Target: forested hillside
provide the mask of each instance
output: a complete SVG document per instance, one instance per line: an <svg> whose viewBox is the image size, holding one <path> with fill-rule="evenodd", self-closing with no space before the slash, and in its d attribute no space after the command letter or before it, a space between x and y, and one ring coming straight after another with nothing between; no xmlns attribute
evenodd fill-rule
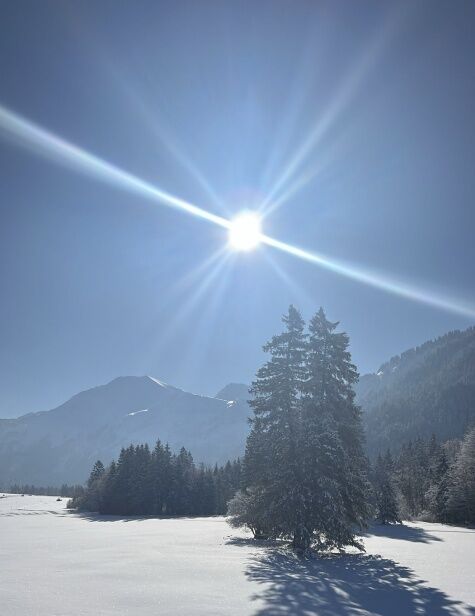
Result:
<svg viewBox="0 0 475 616"><path fill-rule="evenodd" d="M373 457L379 452L399 447L405 442L418 436L428 438L434 433L441 442L451 438L460 438L475 421L475 326L463 331L454 331L394 357L382 366L376 374L363 375L356 388L358 402L363 408L369 455Z"/></svg>

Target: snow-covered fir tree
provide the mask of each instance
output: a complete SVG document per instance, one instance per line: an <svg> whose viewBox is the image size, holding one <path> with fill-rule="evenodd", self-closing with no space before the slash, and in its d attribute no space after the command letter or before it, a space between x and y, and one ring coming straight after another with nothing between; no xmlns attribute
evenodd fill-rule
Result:
<svg viewBox="0 0 475 616"><path fill-rule="evenodd" d="M376 516L381 524L394 523L401 522L397 499L393 481L394 463L389 450L384 458L379 454L375 464L373 481L375 497L376 511Z"/></svg>
<svg viewBox="0 0 475 616"><path fill-rule="evenodd" d="M290 305L288 313L282 318L286 330L275 336L263 348L271 357L259 370L251 389L252 399L250 403L254 411L244 462L244 476L247 486L254 488L247 498L259 498L258 509L266 510L266 519L261 521L265 528L257 528L259 534L295 536L302 521L304 500L299 447L300 439L300 397L305 376L304 363L306 348L303 319L297 309Z"/></svg>
<svg viewBox="0 0 475 616"><path fill-rule="evenodd" d="M321 547L342 549L346 544L361 547L356 537L356 529L364 527L369 515L367 465L363 447L363 433L360 410L355 404L353 386L359 377L348 350L349 339L346 333L335 331L338 324L327 319L321 307L309 323L309 335L305 369L306 375L302 408L302 468L305 479L306 494L305 521L300 547L304 548L311 540Z"/></svg>
<svg viewBox="0 0 475 616"><path fill-rule="evenodd" d="M431 471L431 484L427 493L428 509L433 519L444 523L448 521L449 478L449 466L445 450L439 446L438 450L434 454L434 460Z"/></svg>
<svg viewBox="0 0 475 616"><path fill-rule="evenodd" d="M451 476L450 486L448 491L447 508L450 521L473 524L475 521L475 426L465 436L460 451L450 472Z"/></svg>
<svg viewBox="0 0 475 616"><path fill-rule="evenodd" d="M308 338L304 332L304 321L292 305L283 319L287 329L263 347L272 357L259 371L252 388L254 416L244 461L244 476L247 494L238 498L235 522L246 520L246 505L249 509L248 522L261 524L257 532L290 539L294 548L304 551L312 545L317 548L342 548L346 545L360 546L355 535L358 527L363 527L369 514L368 489L360 412L354 403L353 385L358 377L348 350L348 335L334 331L338 324L327 321L322 308L310 322Z"/></svg>

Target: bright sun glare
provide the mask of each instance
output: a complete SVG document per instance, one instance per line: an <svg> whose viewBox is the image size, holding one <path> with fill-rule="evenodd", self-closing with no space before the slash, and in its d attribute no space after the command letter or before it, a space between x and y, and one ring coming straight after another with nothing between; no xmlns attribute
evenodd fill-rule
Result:
<svg viewBox="0 0 475 616"><path fill-rule="evenodd" d="M253 212L243 212L231 221L229 229L229 241L230 245L234 250L241 251L249 251L255 249L261 241L261 222L259 217Z"/></svg>

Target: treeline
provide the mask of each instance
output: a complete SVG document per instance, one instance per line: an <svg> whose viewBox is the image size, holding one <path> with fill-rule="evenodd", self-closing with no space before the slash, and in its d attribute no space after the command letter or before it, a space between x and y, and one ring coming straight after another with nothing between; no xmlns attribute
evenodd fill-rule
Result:
<svg viewBox="0 0 475 616"><path fill-rule="evenodd" d="M467 432L462 442L453 440L440 444L434 436L428 440L419 438L402 446L398 453L393 456L390 451L377 457L371 473L377 517L383 522L393 522L402 519L419 518L447 523L475 524L475 427Z"/></svg>
<svg viewBox="0 0 475 616"><path fill-rule="evenodd" d="M26 484L24 485L15 484L10 487L9 492L13 494L41 495L55 496L59 496L67 498L80 497L84 492L84 487L81 485L72 485L64 484L60 487L56 486L48 486L44 487Z"/></svg>
<svg viewBox="0 0 475 616"><path fill-rule="evenodd" d="M121 450L118 460L112 462L106 469L100 460L94 465L84 493L74 497L69 505L73 508L114 515L187 516L207 516L225 514L228 502L239 487L241 478L241 461L228 462L223 466L211 468L202 465L196 466L190 452L182 448L178 454L172 453L169 447L158 440L152 452L147 444L130 446Z"/></svg>

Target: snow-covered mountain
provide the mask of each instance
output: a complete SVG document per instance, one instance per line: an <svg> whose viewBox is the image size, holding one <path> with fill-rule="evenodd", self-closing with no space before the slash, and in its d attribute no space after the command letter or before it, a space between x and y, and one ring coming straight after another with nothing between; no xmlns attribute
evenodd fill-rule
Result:
<svg viewBox="0 0 475 616"><path fill-rule="evenodd" d="M49 411L28 414L16 419L0 420L0 485L6 487L13 482L57 485L64 482L84 482L94 461L100 459L105 463L118 456L121 447L133 443L147 442L152 446L158 437L163 442L168 442L173 451L183 446L191 451L196 462L219 463L242 455L249 427L247 420L251 410L243 399L233 400L196 395L163 383L151 377L139 377L120 377L107 384L81 392L60 406Z"/></svg>

